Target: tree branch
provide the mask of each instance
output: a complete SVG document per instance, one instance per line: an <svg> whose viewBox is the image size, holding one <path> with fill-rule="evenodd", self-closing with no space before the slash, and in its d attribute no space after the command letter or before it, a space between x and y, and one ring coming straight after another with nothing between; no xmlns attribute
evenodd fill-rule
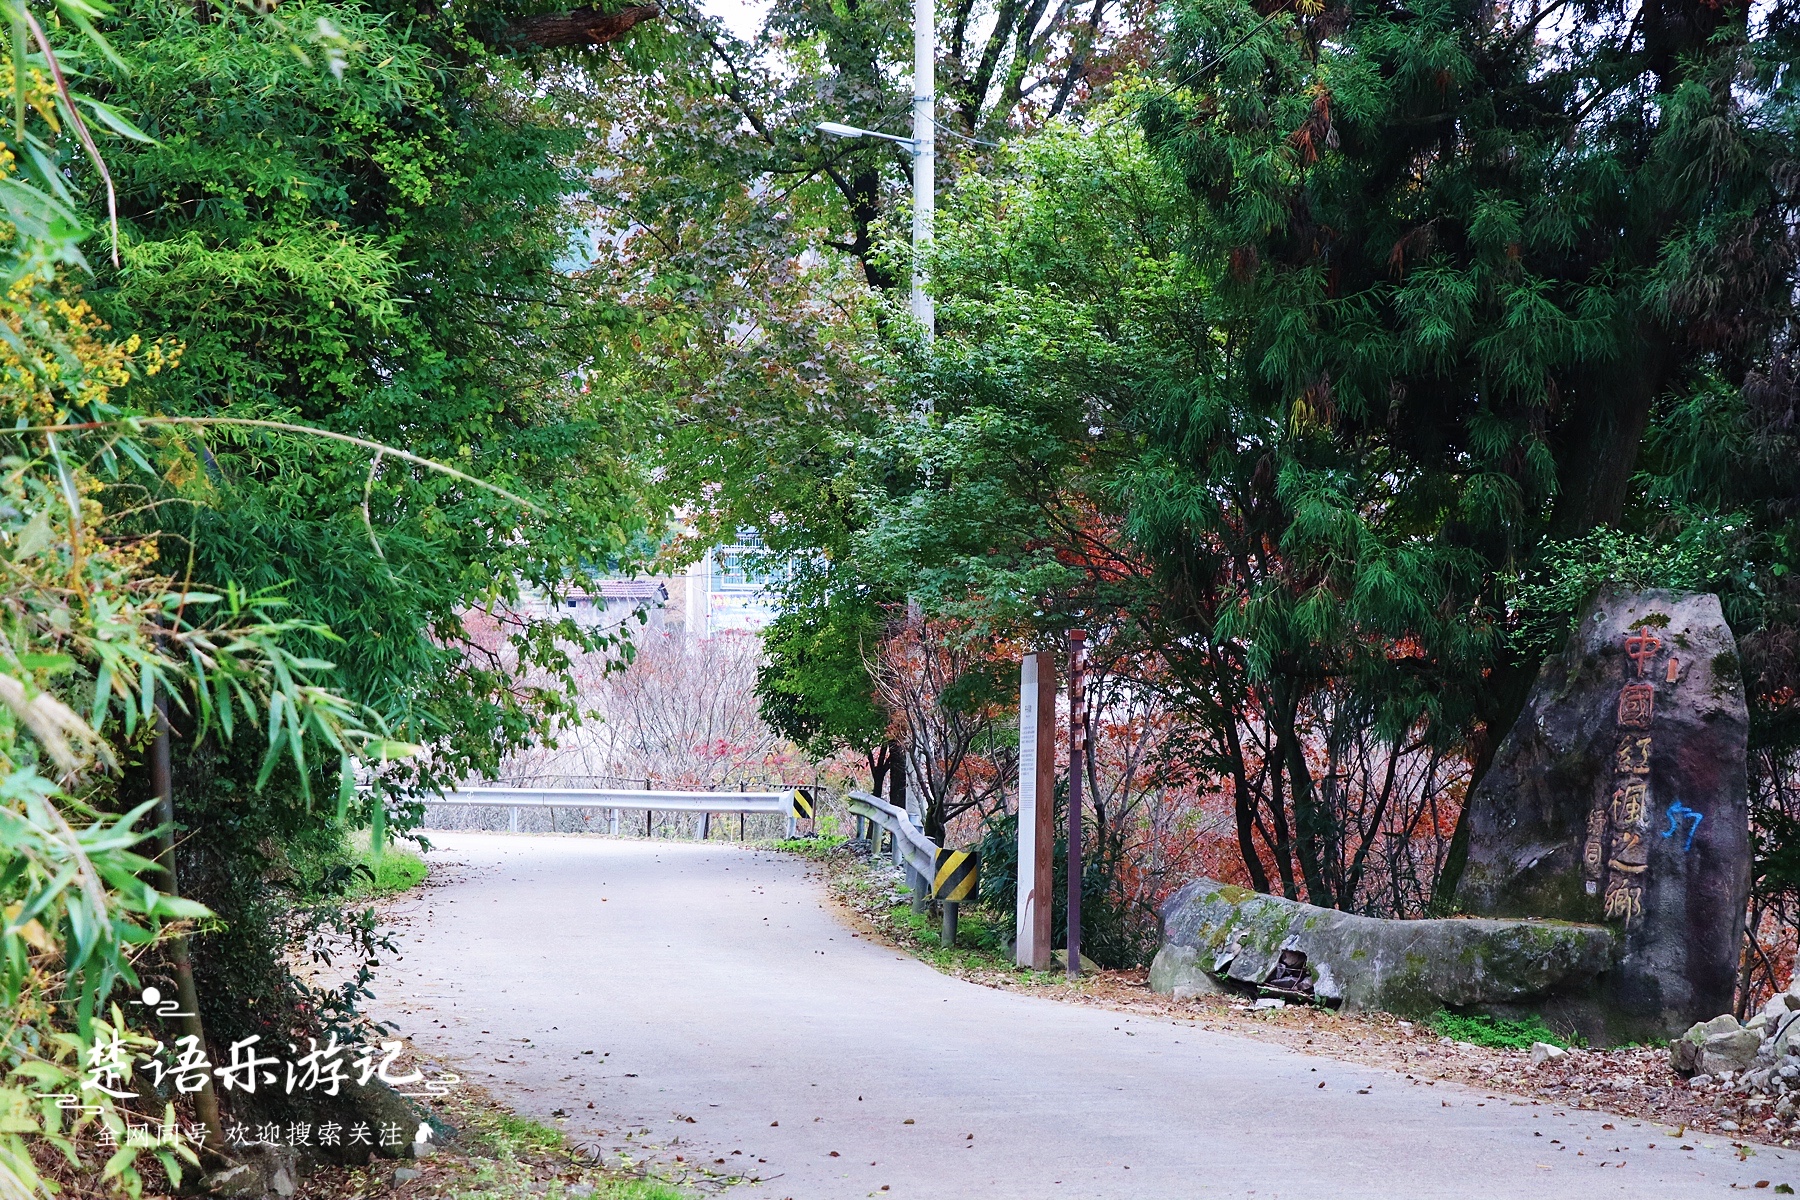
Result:
<svg viewBox="0 0 1800 1200"><path fill-rule="evenodd" d="M662 16L662 9L656 4L640 4L609 12L594 7L522 18L506 26L501 35L502 44L522 48L543 49L573 47L594 47L618 40L641 22Z"/></svg>

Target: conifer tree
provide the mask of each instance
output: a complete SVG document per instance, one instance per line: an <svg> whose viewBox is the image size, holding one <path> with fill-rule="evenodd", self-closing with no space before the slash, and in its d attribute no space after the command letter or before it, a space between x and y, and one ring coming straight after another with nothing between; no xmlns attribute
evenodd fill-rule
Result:
<svg viewBox="0 0 1800 1200"><path fill-rule="evenodd" d="M1514 4L1390 0L1217 5L1180 0L1165 87L1144 106L1145 132L1205 210L1203 246L1219 277L1221 373L1236 423L1260 413L1269 433L1246 480L1295 598L1328 596L1338 616L1276 623L1248 635L1277 658L1299 638L1312 665L1371 616L1470 699L1477 776L1522 704L1537 661L1483 635L1505 616L1505 581L1530 567L1539 548L1625 519L1643 442L1657 412L1721 388L1730 393L1763 364L1792 304L1796 189L1793 88L1794 6L1778 3L1752 26L1748 6L1733 0ZM1151 438L1156 468L1137 529L1171 578L1187 585L1190 621L1205 626L1220 522L1205 512L1201 448L1246 447L1239 434L1190 394L1171 399ZM1439 895L1455 885L1454 854Z"/></svg>

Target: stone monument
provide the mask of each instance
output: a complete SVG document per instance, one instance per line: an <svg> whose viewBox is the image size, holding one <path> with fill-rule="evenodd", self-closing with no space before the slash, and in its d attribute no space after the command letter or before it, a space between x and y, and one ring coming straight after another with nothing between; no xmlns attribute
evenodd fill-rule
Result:
<svg viewBox="0 0 1800 1200"><path fill-rule="evenodd" d="M1490 770L1470 797L1470 855L1457 897L1463 912L1486 917L1531 917L1606 924L1623 937L1620 961L1600 977L1578 1020L1590 1037L1608 1042L1679 1034L1694 1022L1731 1010L1750 876L1746 767L1748 717L1734 637L1713 594L1604 592L1591 601L1563 652L1545 664L1520 718L1500 746Z"/></svg>

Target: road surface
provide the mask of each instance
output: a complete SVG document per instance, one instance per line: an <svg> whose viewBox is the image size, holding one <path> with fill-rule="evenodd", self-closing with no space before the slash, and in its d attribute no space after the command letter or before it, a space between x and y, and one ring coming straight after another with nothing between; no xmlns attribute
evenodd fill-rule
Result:
<svg viewBox="0 0 1800 1200"><path fill-rule="evenodd" d="M819 880L796 859L718 844L434 832L433 873L443 879L400 906L404 958L383 978L381 1014L509 1104L606 1153L762 1178L730 1194L796 1200L951 1197L1010 1198L1490 1200L1617 1197L1693 1200L1769 1181L1800 1186L1800 1156L1767 1148L1743 1162L1721 1138L1688 1136L1686 1152L1658 1126L1535 1105L1517 1106L1445 1083L1425 1088L1389 1071L1310 1056L1168 1020L1125 1015L966 984L857 936L828 909Z"/></svg>

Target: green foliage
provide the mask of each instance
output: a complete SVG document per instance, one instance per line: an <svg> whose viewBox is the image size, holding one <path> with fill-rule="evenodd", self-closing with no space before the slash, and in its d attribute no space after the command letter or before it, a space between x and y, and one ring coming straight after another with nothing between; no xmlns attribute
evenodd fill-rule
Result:
<svg viewBox="0 0 1800 1200"><path fill-rule="evenodd" d="M1507 670L1460 721L1508 722L1535 660L1495 653L1501 643L1465 633L1499 621L1513 574L1537 568L1540 547L1569 546L1598 527L1643 520L1643 532L1666 541L1666 510L1639 513L1632 471L1658 407L1733 423L1719 405L1775 351L1792 304L1791 256L1778 229L1797 197L1772 165L1790 153L1777 129L1792 129L1791 22L1748 27L1744 9L1721 9L1694 23L1674 4L1597 8L1593 19L1557 33L1451 4L1404 12L1372 4L1285 12L1260 23L1251 9L1179 3L1169 70L1177 85L1144 104L1145 135L1204 210L1204 253L1217 283L1231 411L1256 410L1283 433L1269 444L1267 502L1277 517L1282 549L1315 599L1386 614L1378 633L1410 627L1428 656L1464 685L1495 661ZM1171 485L1209 432L1206 416L1175 411L1152 444L1169 447ZM1308 619L1299 631L1331 644L1349 628ZM1164 528L1171 546L1194 526L1178 519ZM1436 613L1458 614L1447 630L1433 630ZM1744 507L1712 507L1704 525ZM1704 574L1737 573L1717 561Z"/></svg>
<svg viewBox="0 0 1800 1200"><path fill-rule="evenodd" d="M424 882L428 874L428 866L420 855L391 846L376 858L365 849L357 858L358 876L346 893L347 899L383 899L406 892Z"/></svg>
<svg viewBox="0 0 1800 1200"><path fill-rule="evenodd" d="M1146 965L1159 944L1155 915L1134 902L1120 883L1121 865L1112 846L1102 845L1097 853L1091 845L1084 854L1082 898L1082 954L1105 968L1128 968ZM980 858L978 893L983 909L1009 922L1016 911L1018 868L1017 812L1001 812L986 819L976 848ZM1067 883L1068 877L1066 792L1057 794L1056 838L1052 851L1052 948L1065 948L1067 923ZM1013 933L1010 923L1006 927L1007 937Z"/></svg>
<svg viewBox="0 0 1800 1200"><path fill-rule="evenodd" d="M485 1134L495 1149L502 1153L522 1153L560 1150L565 1147L566 1141L561 1131L524 1117L505 1111L492 1114L491 1119L483 1122L481 1132Z"/></svg>
<svg viewBox="0 0 1800 1200"><path fill-rule="evenodd" d="M1619 529L1603 528L1567 542L1546 542L1541 548L1537 566L1515 589L1514 604L1518 614L1512 637L1540 655L1558 650L1573 630L1581 608L1598 589L1609 587L1639 590L1656 589L1733 592L1754 570L1748 520L1744 515L1692 514L1667 541Z"/></svg>
<svg viewBox="0 0 1800 1200"><path fill-rule="evenodd" d="M340 755L300 755L296 720L270 722L287 759L256 761L218 736L217 703L176 719L176 800L183 888L218 915L192 943L205 1016L216 1037L303 1037L308 1022L352 1028L382 942L367 912L348 908L339 847L350 828L405 826L421 813L417 797L447 781L490 770L506 752L574 713L569 649L619 649L622 641L551 619L494 622L476 633L466 618L628 563L645 544L644 480L633 454L645 409L607 366L626 314L565 269L587 181L568 164L583 135L515 59L489 53L452 15L389 4L313 3L273 12L129 2L107 27L118 56L92 69L153 140L108 151L123 218L120 266L100 269L93 302L117 335L179 347L180 369L141 373L130 395L134 412L151 412L154 470L116 520L158 553L157 569L184 579L233 581L226 595L280 603L279 659L268 670L297 678L327 671L369 734L362 775L373 788L344 796L339 816L317 798L340 790ZM290 954L355 963L351 983L320 996L284 968ZM145 763L138 747L123 757L122 795L144 795ZM388 751L407 743L431 750L403 760Z"/></svg>
<svg viewBox="0 0 1800 1200"><path fill-rule="evenodd" d="M687 1200L687 1193L652 1179L626 1179L564 1173L561 1178L542 1179L527 1165L545 1158L584 1161L561 1130L496 1107L481 1106L461 1113L462 1139L489 1160L477 1163L474 1182L487 1186L469 1189L459 1188L456 1194L464 1200L512 1200L537 1195L557 1200L575 1193L572 1181L581 1177L581 1195L598 1200ZM569 1162L561 1163L566 1173Z"/></svg>
<svg viewBox="0 0 1800 1200"><path fill-rule="evenodd" d="M156 143L114 157L128 221L126 263L99 294L115 327L170 330L184 342L183 369L154 379L141 401L169 413L289 419L397 445L537 499L542 510L502 505L458 479L414 470L356 446L313 446L265 429L214 427L181 439L191 463L178 491L195 503L163 510L172 550L199 575L283 587L296 612L330 624L342 642L336 657L346 687L392 720L401 737L435 746L440 778L486 768L527 734L537 713L568 707L558 686L510 688L498 662L470 656L462 612L516 599L519 587L557 588L595 566L613 565L643 523L629 454L637 409L593 370L619 317L555 267L576 234L578 180L559 163L580 144L550 106L515 99L519 76L502 63L495 78L463 69L479 48L456 41L451 27L346 4L282 10L279 23L233 8L202 24L186 8L128 4L114 40L131 72L114 83ZM595 638L571 627L531 622L512 630L506 655L555 673L567 660L554 639L592 648ZM358 50L336 74L295 55L293 33L327 17Z"/></svg>
<svg viewBox="0 0 1800 1200"><path fill-rule="evenodd" d="M887 716L875 696L869 665L883 635L883 617L869 589L833 586L836 573L803 568L786 591L784 608L762 635L766 658L758 673L757 691L764 720L778 732L821 759L841 748L867 753L888 739Z"/></svg>
<svg viewBox="0 0 1800 1200"><path fill-rule="evenodd" d="M819 861L829 858L844 845L848 838L838 835L824 836L808 836L773 840L766 844L771 848Z"/></svg>
<svg viewBox="0 0 1800 1200"><path fill-rule="evenodd" d="M1528 1049L1537 1041L1565 1048L1574 1043L1551 1029L1535 1014L1516 1020L1496 1018L1483 1014L1459 1014L1440 1009L1426 1023L1434 1032L1457 1041L1493 1049Z"/></svg>

